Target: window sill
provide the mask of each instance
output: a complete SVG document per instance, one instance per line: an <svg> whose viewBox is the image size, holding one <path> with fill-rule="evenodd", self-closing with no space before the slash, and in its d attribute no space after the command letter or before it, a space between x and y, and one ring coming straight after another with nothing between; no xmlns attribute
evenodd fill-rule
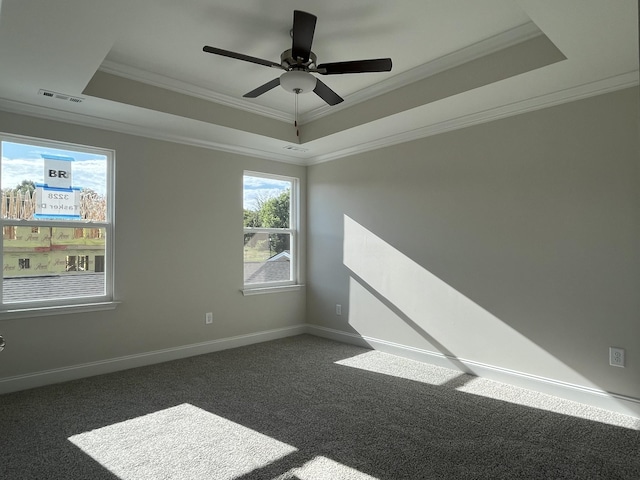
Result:
<svg viewBox="0 0 640 480"><path fill-rule="evenodd" d="M241 291L244 296L248 296L265 294L286 292L293 291L297 291L301 289L305 285L295 284L297 285L274 286L266 287L248 288L241 290Z"/></svg>
<svg viewBox="0 0 640 480"><path fill-rule="evenodd" d="M37 317L44 316L89 312L110 310L114 310L121 303L116 301L109 301L105 302L100 302L83 304L39 307L15 308L0 310L0 320Z"/></svg>

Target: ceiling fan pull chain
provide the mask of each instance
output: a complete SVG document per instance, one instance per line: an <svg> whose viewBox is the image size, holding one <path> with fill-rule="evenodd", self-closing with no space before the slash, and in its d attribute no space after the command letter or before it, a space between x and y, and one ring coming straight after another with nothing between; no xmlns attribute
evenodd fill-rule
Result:
<svg viewBox="0 0 640 480"><path fill-rule="evenodd" d="M295 106L294 121L294 125L296 128L296 136L299 138L298 117L298 97L299 93L297 90L295 93Z"/></svg>

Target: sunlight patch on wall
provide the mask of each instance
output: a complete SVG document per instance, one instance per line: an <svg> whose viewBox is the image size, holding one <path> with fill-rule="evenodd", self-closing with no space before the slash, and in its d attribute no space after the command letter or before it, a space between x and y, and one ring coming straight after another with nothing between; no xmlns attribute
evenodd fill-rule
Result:
<svg viewBox="0 0 640 480"><path fill-rule="evenodd" d="M70 441L122 480L135 480L167 478L179 478L185 480L200 480L206 478L215 478L221 480L231 480L263 467L296 451L294 447L189 404L183 404L119 423L69 437Z"/></svg>
<svg viewBox="0 0 640 480"><path fill-rule="evenodd" d="M510 370L541 376L547 375L563 381L596 388L593 384L539 346L421 266L362 225L345 214L344 226L343 263L351 272L348 322L359 334L443 354L455 364L457 359L465 359L490 366L500 366L508 358Z"/></svg>

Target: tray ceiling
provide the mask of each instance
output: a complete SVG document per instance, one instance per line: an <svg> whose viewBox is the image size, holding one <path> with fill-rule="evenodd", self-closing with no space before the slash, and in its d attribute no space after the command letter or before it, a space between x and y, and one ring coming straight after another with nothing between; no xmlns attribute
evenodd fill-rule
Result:
<svg viewBox="0 0 640 480"><path fill-rule="evenodd" d="M638 9L636 0L616 0L615 5L599 0L410 0L399 2L363 0L338 1L182 0L65 0L2 0L0 10L0 109L300 164L320 162L514 114L638 84ZM346 100L331 108L314 95L299 95L300 138L293 127L294 95L277 88L251 100L241 95L278 76L282 71L202 52L204 44L278 62L282 52L289 48L293 9L309 11L318 17L313 47L320 63L386 57L394 59L392 72L325 76L321 79ZM44 91L82 99L79 103L42 95Z"/></svg>

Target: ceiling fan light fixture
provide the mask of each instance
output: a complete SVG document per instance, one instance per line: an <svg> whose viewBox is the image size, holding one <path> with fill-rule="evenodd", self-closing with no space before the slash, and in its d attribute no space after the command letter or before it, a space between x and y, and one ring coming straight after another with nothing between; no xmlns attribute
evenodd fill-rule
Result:
<svg viewBox="0 0 640 480"><path fill-rule="evenodd" d="M291 70L293 71L288 71L282 74L280 78L280 85L287 91L293 93L307 93L311 92L315 89L317 80L311 73L298 70Z"/></svg>

